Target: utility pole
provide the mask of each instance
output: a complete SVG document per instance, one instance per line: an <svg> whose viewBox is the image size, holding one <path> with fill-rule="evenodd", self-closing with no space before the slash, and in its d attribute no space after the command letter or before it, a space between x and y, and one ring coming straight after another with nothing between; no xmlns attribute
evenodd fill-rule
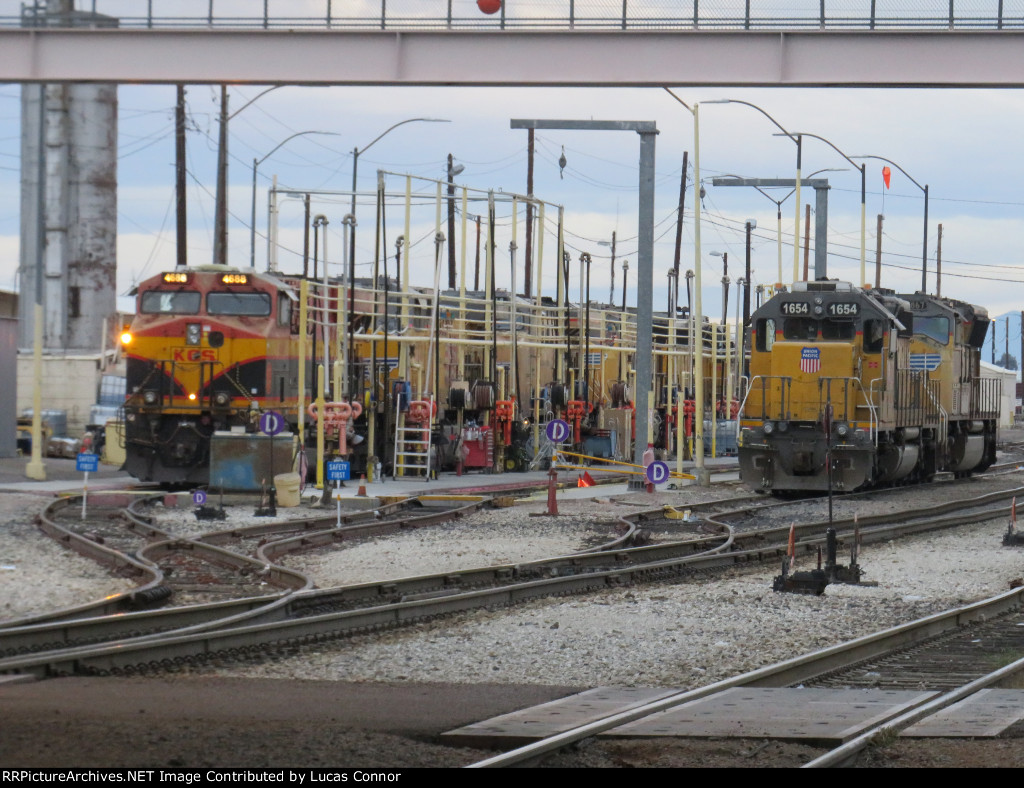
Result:
<svg viewBox="0 0 1024 788"><path fill-rule="evenodd" d="M213 264L226 264L227 230L226 226L227 208L227 160L228 94L226 85L221 85L217 173Z"/></svg>
<svg viewBox="0 0 1024 788"><path fill-rule="evenodd" d="M526 212L525 252L524 269L524 293L527 298L531 296L532 262L533 216L533 206L532 201L527 201ZM528 159L527 182L527 197L533 199L534 151L535 129L531 128L528 131ZM539 228L542 233L543 228Z"/></svg>
<svg viewBox="0 0 1024 788"><path fill-rule="evenodd" d="M942 233L943 227L941 223L938 226L938 233L936 255L936 295L941 297L941 261Z"/></svg>
<svg viewBox="0 0 1024 788"><path fill-rule="evenodd" d="M455 247L454 239L455 235L454 200L454 182L453 155L449 152L447 160L448 228L448 288L453 290L456 286L456 270Z"/></svg>
<svg viewBox="0 0 1024 788"><path fill-rule="evenodd" d="M184 85L178 83L175 119L176 151L175 169L176 175L176 186L177 252L176 263L177 267L182 268L187 267L187 220L186 185L185 90Z"/></svg>
<svg viewBox="0 0 1024 788"><path fill-rule="evenodd" d="M676 234L673 269L676 283L679 281L681 252L681 240L684 215L685 193L688 165L688 151L684 151L680 184L680 193L677 220ZM670 316L674 316L678 305L678 288L677 286L675 302L670 311Z"/></svg>
<svg viewBox="0 0 1024 788"><path fill-rule="evenodd" d="M751 246L752 230L756 225L755 220L747 220L745 224L746 238L745 284L743 299L743 321L741 327L742 342L738 350L743 356L744 362L742 366L745 374L747 369L745 348L747 343L748 327L750 320L750 295L751 273Z"/></svg>
<svg viewBox="0 0 1024 788"><path fill-rule="evenodd" d="M882 242L882 231L884 215L878 213L877 218L876 241L876 260L875 287L876 289L880 288L881 268Z"/></svg>

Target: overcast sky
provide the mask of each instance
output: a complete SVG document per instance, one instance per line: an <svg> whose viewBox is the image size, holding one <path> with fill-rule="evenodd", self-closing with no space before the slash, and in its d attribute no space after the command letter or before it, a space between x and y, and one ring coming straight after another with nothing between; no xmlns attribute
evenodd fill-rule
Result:
<svg viewBox="0 0 1024 788"><path fill-rule="evenodd" d="M258 169L256 267L266 268L266 190L275 174L280 188L297 191L350 190L354 147L362 149L389 126L411 117L444 118L451 123L409 123L393 130L358 158L359 192L374 190L377 169L443 180L449 152L466 168L455 182L477 189L526 193L527 132L509 128L511 118L653 120L658 125L655 221L655 308L664 309L666 272L672 266L682 158L690 155L681 255L683 269L694 269L693 118L662 89L378 88L282 88L272 91L241 111L230 124L229 262L249 265L252 162L298 131L325 131L337 136L307 134L288 141ZM675 92L688 103L730 98L756 103L789 130L822 135L851 156L871 154L891 159L929 189L928 289L934 291L938 225L942 225L942 293L982 305L994 316L1024 308L1024 261L1021 254L1024 159L1019 154L1024 96L1017 90L679 89ZM727 173L754 178L794 178L797 147L761 114L740 104L701 106L702 260L704 310L713 317L721 314L723 259L711 252L728 253L730 279L743 274L745 220L756 220L752 249L754 284L773 284L778 278L776 204L752 189L713 187L710 179ZM574 292L580 251L592 255L591 294L596 301L609 298L610 249L598 243L617 235L616 303L621 299L622 259L630 260L628 303L635 304L639 137L632 132L537 132L534 194L565 209L566 242L573 259ZM175 265L173 87L122 86L119 91L118 288L122 296L140 279ZM867 183L867 279L874 281L877 215L884 214L882 286L906 293L920 289L924 204L922 190L893 167L889 189L882 183L882 162L869 161ZM196 264L212 261L217 92L212 86L188 87L189 261ZM829 276L860 281L860 174L825 143L804 139L803 175L825 168L831 187L828 218ZM20 86L0 84L0 288L17 288ZM413 213L413 284L431 281L434 206L428 200ZM301 270L302 203L286 199L280 211L280 267L287 272ZM342 217L350 210L348 196L314 198L313 212L327 215L327 255L333 272L342 264ZM370 275L375 247L373 198L368 194L358 202L357 274ZM498 207L498 285L509 286L510 205ZM782 207L783 281L792 280L795 201L791 195ZM404 227L400 198L387 205L389 253ZM545 237L544 293L554 295L554 235ZM260 86L230 89L232 113L261 91ZM522 272L523 228L521 206L518 227L518 271ZM389 176L387 189L401 192L403 178ZM417 180L416 189L433 195L431 184ZM813 191L804 189L801 202L814 204ZM470 215L485 212L479 203L469 205ZM548 210L548 232L554 233L554 213ZM729 318L735 317L735 293L730 296ZM470 232L470 272L476 232ZM567 165L562 171L557 162L564 149ZM1010 337L1011 349L1019 345L1019 331ZM781 200L789 190L771 193Z"/></svg>
<svg viewBox="0 0 1024 788"><path fill-rule="evenodd" d="M285 144L258 168L257 268L265 267L266 190L276 173L280 189L348 191L351 187L353 148L363 148L390 125L412 117L445 118L451 123L410 123L393 130L358 158L359 191L373 191L377 169L443 180L449 151L465 169L456 182L479 189L524 193L526 189L526 132L509 129L510 118L654 120L658 124L655 281L660 286L673 259L680 172L684 150L689 153L690 169L682 249L683 268L693 268L693 125L691 116L661 89L290 88L275 89L240 112L230 124L230 262L248 266L252 163L296 131L328 131L338 136L304 135ZM823 135L849 155L873 154L893 160L929 190L929 289L933 290L938 224L942 224L943 292L986 305L994 315L1021 308L1022 158L1018 153L1024 96L1013 90L854 90L824 89L678 90L688 103L731 97L757 104L789 130ZM753 249L753 282L769 284L777 280L776 203L750 188L712 187L711 178L725 174L764 178L794 178L796 146L758 112L739 104L701 107L701 174L706 193L701 211L704 284L721 280L722 260L709 252L729 252L730 275L734 280L745 255L743 223L757 220ZM592 296L607 298L609 248L598 245L616 231L618 258L635 258L639 137L631 132L537 132L534 193L540 198L565 207L567 239L574 261L582 250L593 255ZM174 88L122 86L119 92L119 287L123 294L135 280L174 264ZM873 279L877 215L884 212L882 285L903 291L920 289L924 202L922 190L893 167L889 190L882 184L882 162L868 161L867 234L869 278ZM211 261L217 103L213 87L188 88L189 257L194 263ZM803 170L847 169L820 175L829 179L829 274L846 279L859 279L860 183L858 172L824 143L805 138ZM18 238L19 86L0 86L0 285L14 288ZM302 204L285 202L281 208L281 267L294 271L302 245ZM341 218L348 212L348 197L314 202L314 212L328 216L328 256L340 265ZM360 198L357 264L367 274L374 252L372 197ZM793 196L783 204L783 279L792 280ZM232 112L261 91L258 87L231 89ZM413 220L432 232L433 206L417 211ZM399 205L389 208L389 219L401 224ZM710 314L721 299L705 294ZM399 179L389 179L388 190L405 188ZM801 201L813 203L813 192L804 189ZM568 166L557 166L563 147ZM507 260L507 240L498 250Z"/></svg>

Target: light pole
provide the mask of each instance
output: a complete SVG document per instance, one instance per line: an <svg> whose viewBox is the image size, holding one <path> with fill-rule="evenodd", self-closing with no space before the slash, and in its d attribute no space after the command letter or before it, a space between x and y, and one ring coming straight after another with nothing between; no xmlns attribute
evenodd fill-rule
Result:
<svg viewBox="0 0 1024 788"><path fill-rule="evenodd" d="M694 378L695 417L694 422L694 451L695 477L700 486L710 486L710 475L705 468L704 455L703 432L705 407L704 398L703 342L702 286L700 200L698 196L694 200L694 244L695 248L694 311L694 330L690 338L691 345L696 340L698 353ZM698 195L701 188L700 171L699 127L699 104L695 103L692 108L666 87L666 91L692 115L694 126L694 188ZM681 469L681 456L677 451L677 470Z"/></svg>
<svg viewBox="0 0 1024 788"><path fill-rule="evenodd" d="M214 263L226 263L227 249L227 167L228 123L241 112L264 95L283 86L281 85L273 86L262 91L229 115L227 114L228 102L227 86L222 84L221 89L217 173L217 179L215 199Z"/></svg>
<svg viewBox="0 0 1024 788"><path fill-rule="evenodd" d="M628 259L624 259L622 266L623 285L622 294L622 300L620 316L620 334L624 341L626 318L626 304L627 276L629 268ZM620 351L619 358L619 379L628 384L628 380L624 377L623 355Z"/></svg>
<svg viewBox="0 0 1024 788"><path fill-rule="evenodd" d="M910 181L923 191L924 197L924 223L923 240L922 263L922 280L921 293L927 293L927 233L929 188L927 184L923 186L919 183L895 162L883 157L872 155L851 156L852 159L877 159L888 163L900 170Z"/></svg>
<svg viewBox="0 0 1024 788"><path fill-rule="evenodd" d="M357 226L356 215L357 177L358 158L381 139L399 126L415 122L452 122L446 119L426 118L410 118L394 124L381 133L361 149L357 147L353 149L352 189L350 213L352 217L352 226L350 234L350 266L354 271L355 259L356 227Z"/></svg>
<svg viewBox="0 0 1024 788"><path fill-rule="evenodd" d="M296 137L313 134L339 136L336 132L318 131L303 131L291 135L283 140L267 154L259 159L254 158L252 168L252 190L250 236L250 267L255 268L255 234L256 212L256 197L257 167L288 142Z"/></svg>
<svg viewBox="0 0 1024 788"><path fill-rule="evenodd" d="M782 233L781 204L796 192L795 181L784 179L756 179L746 178L733 174L728 174L713 179L713 186L748 186L754 188L777 206L777 237L778 259L778 275L776 280L777 284L782 284ZM776 200L765 188L780 188L790 188L789 192L780 200ZM813 182L814 176L823 172L847 171L833 168L824 168L812 173L805 178L817 191L818 185ZM820 251L824 255L824 246ZM823 255L821 263L825 264ZM821 233L820 238L826 237ZM827 180L825 184L827 189Z"/></svg>
<svg viewBox="0 0 1024 788"><path fill-rule="evenodd" d="M866 267L866 163L858 164L830 141L818 135L798 132L798 134L820 140L828 145L860 171L861 175L861 246L860 250L861 276L861 286L865 285Z"/></svg>
<svg viewBox="0 0 1024 788"><path fill-rule="evenodd" d="M711 100L703 103L734 103L746 105L758 111L766 117L790 139L796 144L797 148L795 191L796 199L794 233L794 282L799 280L800 219L800 194L802 159L802 140L799 134L791 133L775 120L770 114L760 107L749 102L733 99L723 99L719 100Z"/></svg>
<svg viewBox="0 0 1024 788"><path fill-rule="evenodd" d="M745 375L747 369L746 354L746 348L748 332L748 325L750 321L750 300L751 264L751 241L752 231L757 225L756 220L748 219L745 223L746 246L745 277L741 280L743 284L743 311L741 327L741 334L742 340L739 347L739 351L743 359L742 369Z"/></svg>

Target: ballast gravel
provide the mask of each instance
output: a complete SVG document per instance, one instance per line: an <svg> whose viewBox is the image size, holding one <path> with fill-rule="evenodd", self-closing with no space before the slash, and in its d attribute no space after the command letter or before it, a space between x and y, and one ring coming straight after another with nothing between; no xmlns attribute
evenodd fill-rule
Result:
<svg viewBox="0 0 1024 788"><path fill-rule="evenodd" d="M747 568L722 576L609 590L581 597L540 600L515 608L468 613L384 633L354 637L300 650L295 656L267 662L191 668L168 679L174 692L190 694L195 686L259 678L258 691L287 697L307 680L364 684L369 688L458 686L491 694L497 688L627 686L691 688L1001 592L1024 574L1024 548L1003 548L1004 519L864 547L859 560L872 586L831 585L821 597L773 593L770 586L778 567ZM530 517L544 510L543 502L481 512L455 522L287 558L288 565L309 573L321 587L469 567L521 562L590 548L614 536L617 516L662 505L681 507L738 492L717 484L710 489L688 487L675 491L559 501L561 518ZM127 732L137 721L108 719L91 739L79 726L51 755L38 756L42 765L207 765L384 765L453 766L474 762L484 754L439 745L422 737L340 728L343 720L243 731L225 723L211 728L227 737L220 749L205 726L165 725L152 718L154 741L122 747L112 745L111 731ZM0 495L6 522L0 533L0 624L125 590L127 584L46 538L30 521L46 502L35 495ZM575 766L670 765L784 765L794 762L783 744L765 748L749 743L707 751L676 742L670 751L659 741L655 758L634 749L610 754L595 747L555 762ZM870 505L838 497L835 510L886 511L920 508L937 503L940 491L907 489ZM884 765L977 764L980 756L959 755L941 741L918 758ZM1019 484L1023 474L997 481L975 480L947 494L963 498ZM31 718L18 724L24 742L10 738L10 753L31 751L40 724L51 730L53 722ZM251 510L230 509L228 526L250 523ZM165 520L185 530L189 512L168 510ZM800 505L826 511L821 500ZM992 754L976 744L969 752ZM808 558L796 568L811 568Z"/></svg>
<svg viewBox="0 0 1024 788"><path fill-rule="evenodd" d="M821 597L775 593L770 588L778 566L736 570L725 576L608 590L581 597L537 600L515 608L476 612L303 649L299 656L257 664L197 669L232 676L378 682L527 683L582 686L600 685L694 687L999 593L1024 574L1024 549L1005 548L1000 542L1007 523L1001 519L881 544L864 545L859 561L871 586L830 585ZM283 563L310 576L320 588L464 568L516 563L580 551L615 538L618 516L665 504L678 507L730 495L726 489L689 487L676 491L564 500L557 518L532 516L545 511L542 502L478 512L450 524L423 528L286 558ZM0 563L15 569L0 570L3 618L16 617L126 588L126 584L49 541L24 516L0 531ZM863 511L923 507L935 503L937 491L906 489L895 498L855 504ZM184 508L160 515L160 524L173 531L195 527L190 511ZM978 495L997 486L1013 487L1013 478L995 482L981 480L956 495ZM231 507L224 528L252 522L251 508ZM36 588L53 583L45 599L17 593L18 588ZM800 504L825 512L823 500ZM796 569L814 568L807 557Z"/></svg>
<svg viewBox="0 0 1024 788"><path fill-rule="evenodd" d="M991 521L864 547L859 559L869 585L829 585L822 597L772 593L771 584L778 567L747 568L722 576L613 589L583 597L540 600L513 608L469 613L302 650L299 656L259 664L197 669L233 675L355 682L423 682L694 687L999 593L1024 574L1024 549L1003 548L1000 540L1006 521ZM735 491L687 486L679 490L562 500L559 518L536 517L546 509L540 502L476 513L452 523L358 541L330 550L290 556L283 561L324 587L474 567L513 564L586 550L615 537L617 517L663 505L684 507L700 500L726 498ZM48 539L30 523L40 498L6 494L0 504L23 512L0 530L0 609L3 619L14 619L128 589L130 585ZM184 508L160 514L160 523L174 531L196 531L195 518ZM901 490L897 506L901 509L934 505L936 490ZM250 508L234 507L217 529L253 522ZM892 509L894 498L858 504L860 511ZM964 495L986 492L994 484L981 480ZM46 596L24 593L49 583ZM821 509L819 499L800 506ZM813 568L808 558L797 569ZM1013 487L1013 480L993 483Z"/></svg>

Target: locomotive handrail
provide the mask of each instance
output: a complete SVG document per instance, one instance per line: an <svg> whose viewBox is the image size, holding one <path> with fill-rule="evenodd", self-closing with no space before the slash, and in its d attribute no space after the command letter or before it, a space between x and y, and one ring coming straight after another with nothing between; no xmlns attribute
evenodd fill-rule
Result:
<svg viewBox="0 0 1024 788"><path fill-rule="evenodd" d="M853 377L844 377L842 378L822 378L830 382L833 380L843 380L848 384L852 381L859 388L864 399L865 405L869 411L869 435L877 446L878 420L877 407L871 397L869 391L864 390L863 383L859 378ZM847 406L849 398L844 391L844 400ZM876 378L872 383L872 390L875 381L880 380ZM819 382L819 392L820 390L820 380Z"/></svg>
<svg viewBox="0 0 1024 788"><path fill-rule="evenodd" d="M761 419L767 418L767 404L766 400L767 390L766 382L777 378L780 383L780 390L779 415L771 417L786 420L790 418L789 412L785 409L787 383L792 387L792 376L768 376L756 375L750 381L749 386L738 411L738 420L743 418L747 401L755 389L755 382L761 381Z"/></svg>

